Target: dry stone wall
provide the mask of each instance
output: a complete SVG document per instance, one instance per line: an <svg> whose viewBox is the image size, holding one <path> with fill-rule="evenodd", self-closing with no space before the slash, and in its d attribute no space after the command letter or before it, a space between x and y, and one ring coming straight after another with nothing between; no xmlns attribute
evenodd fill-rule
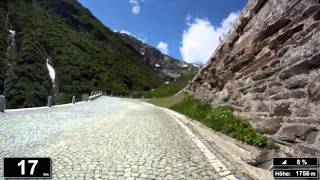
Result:
<svg viewBox="0 0 320 180"><path fill-rule="evenodd" d="M258 130L276 141L289 147L288 152L292 154L320 154L320 34L320 0L250 0L241 14L239 19L234 28L224 40L204 67L185 90L189 93L201 99L215 103L228 105L234 108L239 115L249 118L252 125Z"/></svg>

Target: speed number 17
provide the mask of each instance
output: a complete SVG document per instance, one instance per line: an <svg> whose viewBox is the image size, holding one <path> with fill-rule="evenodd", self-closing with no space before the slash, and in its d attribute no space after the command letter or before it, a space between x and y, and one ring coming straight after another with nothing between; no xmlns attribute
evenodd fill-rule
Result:
<svg viewBox="0 0 320 180"><path fill-rule="evenodd" d="M15 178L13 179L20 178L31 178L35 179L36 178L47 179L51 178L51 159L46 157L30 157L32 158L24 157L6 157L3 162L4 170L3 170L5 179L6 178Z"/></svg>
<svg viewBox="0 0 320 180"><path fill-rule="evenodd" d="M28 164L32 164L29 175L33 175L34 173L35 168L38 163L38 160L28 160L27 162ZM21 175L25 175L26 167L26 163L25 165L26 160L21 160L18 164L18 165L21 169Z"/></svg>

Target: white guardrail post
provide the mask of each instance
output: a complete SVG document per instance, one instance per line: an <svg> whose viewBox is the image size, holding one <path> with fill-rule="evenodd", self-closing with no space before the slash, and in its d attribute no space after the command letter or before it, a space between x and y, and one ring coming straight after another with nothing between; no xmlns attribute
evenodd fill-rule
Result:
<svg viewBox="0 0 320 180"><path fill-rule="evenodd" d="M72 104L75 104L76 102L76 97L74 95L72 98Z"/></svg>
<svg viewBox="0 0 320 180"><path fill-rule="evenodd" d="M52 107L52 96L48 96L48 101L47 105L48 107Z"/></svg>
<svg viewBox="0 0 320 180"><path fill-rule="evenodd" d="M82 97L82 101L87 102L88 100L89 95L87 94L83 94Z"/></svg>
<svg viewBox="0 0 320 180"><path fill-rule="evenodd" d="M5 111L5 96L4 95L0 95L0 112L4 113Z"/></svg>

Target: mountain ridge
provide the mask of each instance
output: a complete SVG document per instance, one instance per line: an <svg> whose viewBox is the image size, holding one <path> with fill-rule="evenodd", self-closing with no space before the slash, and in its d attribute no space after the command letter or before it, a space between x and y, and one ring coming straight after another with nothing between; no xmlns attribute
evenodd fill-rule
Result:
<svg viewBox="0 0 320 180"><path fill-rule="evenodd" d="M135 91L145 91L150 90L164 83L165 79L147 63L143 61L141 54L128 46L119 35L104 25L76 0L55 0L51 1L41 0L16 0L12 1L1 1L0 6L0 23L3 24L0 28L0 63L1 67L0 74L0 94L5 94L7 101L7 108L19 108L39 106L45 105L49 95L54 96L54 102L58 104L69 102L72 96L80 97L84 93L89 93L93 90L102 90L110 92L120 92L124 94L129 94ZM56 75L54 87L47 68L47 62L52 66L55 71Z"/></svg>
<svg viewBox="0 0 320 180"><path fill-rule="evenodd" d="M150 67L151 67L156 71L160 72L161 75L167 79L171 80L171 81L175 80L181 76L190 72L194 72L199 70L199 67L193 64L181 61L163 53L161 51L156 48L149 45L125 33L118 33L125 43L134 48L134 50L140 53L143 57L144 61L148 63Z"/></svg>

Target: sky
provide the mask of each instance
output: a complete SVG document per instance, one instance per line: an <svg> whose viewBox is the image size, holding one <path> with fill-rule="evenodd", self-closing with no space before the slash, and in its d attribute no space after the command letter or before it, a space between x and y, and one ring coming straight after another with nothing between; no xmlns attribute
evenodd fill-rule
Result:
<svg viewBox="0 0 320 180"><path fill-rule="evenodd" d="M233 24L237 19L240 13L247 3L247 0L79 0L82 4L92 12L94 16L98 18L103 24L115 31L129 34L152 46L157 48L164 53L175 58L191 63L202 64L206 62L219 44L220 40L224 37L233 26Z"/></svg>

